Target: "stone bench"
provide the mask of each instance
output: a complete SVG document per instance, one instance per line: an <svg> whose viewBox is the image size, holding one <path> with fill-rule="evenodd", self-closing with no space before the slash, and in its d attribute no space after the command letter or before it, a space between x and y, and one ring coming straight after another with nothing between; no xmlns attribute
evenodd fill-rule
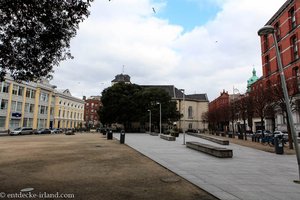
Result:
<svg viewBox="0 0 300 200"><path fill-rule="evenodd" d="M229 145L229 140L219 139L220 138L210 137L202 134L192 133L188 133L186 134L190 135L204 139L217 143L223 145Z"/></svg>
<svg viewBox="0 0 300 200"><path fill-rule="evenodd" d="M175 141L176 139L176 137L174 136L168 135L160 134L160 138L170 141Z"/></svg>
<svg viewBox="0 0 300 200"><path fill-rule="evenodd" d="M197 142L186 142L186 147L199 151L212 155L216 157L223 158L232 158L233 154L232 150L220 147L216 147L208 144L205 144Z"/></svg>

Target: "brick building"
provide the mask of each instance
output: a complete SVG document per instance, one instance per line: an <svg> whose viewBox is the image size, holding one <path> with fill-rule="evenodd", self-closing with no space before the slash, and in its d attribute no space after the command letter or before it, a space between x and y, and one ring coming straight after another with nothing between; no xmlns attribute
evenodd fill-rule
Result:
<svg viewBox="0 0 300 200"><path fill-rule="evenodd" d="M274 26L281 56L285 75L287 81L291 81L299 77L299 45L298 41L300 36L300 31L299 27L300 19L300 1L292 0L288 0L275 14L266 24ZM254 85L254 88L258 84L269 85L277 84L280 82L280 78L278 69L278 65L276 57L276 52L272 35L266 36L261 36L261 47L262 65L263 79L259 82ZM292 90L294 91L289 90L291 95L298 91Z"/></svg>
<svg viewBox="0 0 300 200"><path fill-rule="evenodd" d="M210 125L212 129L221 131L225 131L229 130L229 112L228 107L230 103L230 95L224 90L219 94L221 95L209 103L209 107L208 108L209 114L208 118L210 122Z"/></svg>
<svg viewBox="0 0 300 200"><path fill-rule="evenodd" d="M92 96L87 99L86 100L84 96L84 100L85 102L84 111L84 117L85 125L89 127L95 128L100 126L100 122L98 114L98 111L99 109L102 105L101 101L101 97L99 96Z"/></svg>
<svg viewBox="0 0 300 200"><path fill-rule="evenodd" d="M299 76L300 74L299 69L300 65L299 50L299 45L300 31L299 27L300 21L300 1L296 0L287 0L283 5L271 18L266 24L274 26L275 30L275 34L277 39L285 76L288 88L288 91L294 102L300 99L299 94L299 89L300 81ZM280 85L280 78L277 59L276 56L276 50L274 44L274 40L272 35L269 35L260 37L261 45L262 68L263 76L251 86L251 90L257 90L261 87L265 88ZM275 125L275 129L286 131L286 118L278 108L274 118ZM293 115L297 131L300 131L300 120L298 111L294 111ZM268 126L268 119L265 119L266 128L272 126Z"/></svg>

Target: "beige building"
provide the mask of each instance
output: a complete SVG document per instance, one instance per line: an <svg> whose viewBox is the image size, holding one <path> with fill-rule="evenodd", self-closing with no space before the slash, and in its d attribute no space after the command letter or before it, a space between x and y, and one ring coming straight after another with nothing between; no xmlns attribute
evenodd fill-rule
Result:
<svg viewBox="0 0 300 200"><path fill-rule="evenodd" d="M208 125L208 123L204 120L203 119L203 114L207 112L209 103L208 99L206 94L198 94L186 95L184 94L184 90L177 89L175 86L171 85L144 85L141 87L148 87L159 88L163 89L171 96L172 100L176 101L177 103L177 109L183 117L177 122L176 121L176 126L180 129L185 131L186 130L191 129L198 130L202 130L207 129Z"/></svg>
<svg viewBox="0 0 300 200"><path fill-rule="evenodd" d="M66 94L55 90L56 86L50 84L48 80L43 80L36 82L15 82L12 78L7 76L4 82L0 82L0 131L12 130L18 127L32 127L33 129L44 128L54 128L59 127L59 110L65 110L65 112L69 112L69 116L62 117L64 124L60 128L73 128L81 122L83 122L83 118L84 102L78 98L72 97L70 93ZM59 105L59 101L70 103L73 107L64 106L64 109L58 109L63 107Z"/></svg>
<svg viewBox="0 0 300 200"><path fill-rule="evenodd" d="M208 111L208 103L209 105L208 99L206 94L194 94L192 95L186 95L185 94L184 99L179 97L176 98L178 109L183 116L178 123L178 127L184 130L192 129L197 130L203 130L208 129L208 122L203 119L203 115Z"/></svg>
<svg viewBox="0 0 300 200"><path fill-rule="evenodd" d="M54 127L57 128L76 128L82 126L84 122L84 104L85 104L84 100L78 99L80 98L73 97L68 89L64 89L66 90L57 90L55 95L55 106Z"/></svg>

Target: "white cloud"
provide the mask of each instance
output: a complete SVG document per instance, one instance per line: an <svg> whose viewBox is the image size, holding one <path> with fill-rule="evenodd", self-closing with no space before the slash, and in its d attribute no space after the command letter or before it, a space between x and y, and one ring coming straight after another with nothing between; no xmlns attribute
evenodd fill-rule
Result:
<svg viewBox="0 0 300 200"><path fill-rule="evenodd" d="M261 76L260 44L256 31L267 22L285 1L281 0L266 0L262 1L252 0L215 0L222 8L214 20L202 26L198 27L189 32L183 32L183 28L178 25L172 25L166 20L157 18L151 9L155 5L147 0L114 0L110 1L95 1L92 6L91 15L87 20L80 25L80 29L77 36L72 40L71 49L74 59L63 62L55 71L53 83L60 88L69 88L72 94L79 97L99 94L104 87L110 86L110 81L114 79L114 76L122 72L122 66L125 65L125 73L130 75L132 82L139 84L172 84L179 88L185 88L188 93L207 93L210 100L218 96L221 90L232 91L233 86L237 87L241 92L245 91L247 79L251 76L253 64ZM156 11L165 7L165 2L155 4Z"/></svg>

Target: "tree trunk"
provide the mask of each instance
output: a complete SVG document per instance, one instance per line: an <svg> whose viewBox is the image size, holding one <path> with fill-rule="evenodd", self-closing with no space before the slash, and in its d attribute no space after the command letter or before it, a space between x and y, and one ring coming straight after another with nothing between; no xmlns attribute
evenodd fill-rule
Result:
<svg viewBox="0 0 300 200"><path fill-rule="evenodd" d="M246 119L244 117L243 121L244 125L243 123L244 129L244 136L245 140L247 140L246 127Z"/></svg>

